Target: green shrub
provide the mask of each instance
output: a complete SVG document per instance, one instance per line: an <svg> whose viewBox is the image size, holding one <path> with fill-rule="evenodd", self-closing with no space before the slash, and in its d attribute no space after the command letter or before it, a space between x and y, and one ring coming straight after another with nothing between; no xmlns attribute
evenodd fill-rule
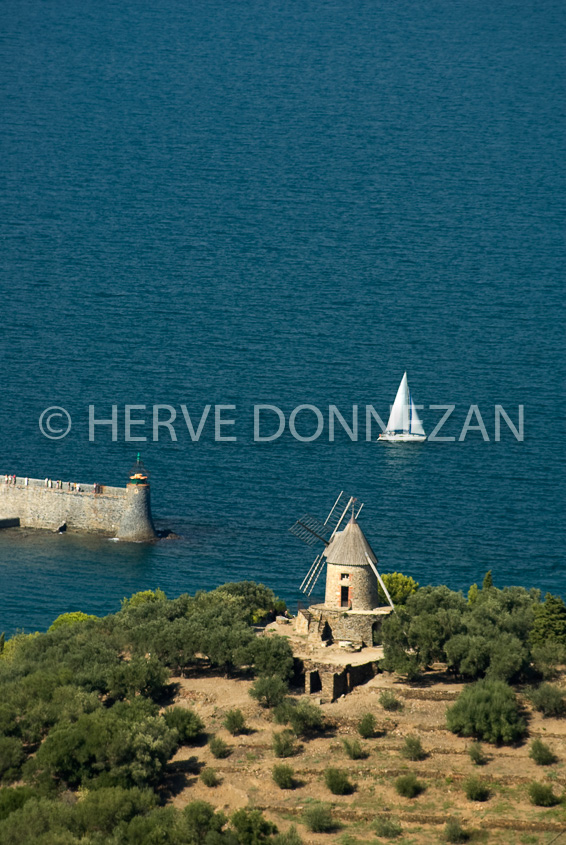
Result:
<svg viewBox="0 0 566 845"><path fill-rule="evenodd" d="M326 833L335 830L335 824L333 820L330 806L325 804L317 804L310 807L306 808L303 814L303 820L308 830L314 833Z"/></svg>
<svg viewBox="0 0 566 845"><path fill-rule="evenodd" d="M416 592L419 587L419 583L414 580L411 576L407 576L400 573L395 572L393 573L382 573L382 579L394 605L398 605L405 604L408 598ZM379 584L378 591L380 598L383 603L388 601L380 585Z"/></svg>
<svg viewBox="0 0 566 845"><path fill-rule="evenodd" d="M469 835L462 827L459 821L455 819L450 819L446 824L444 830L444 840L450 843L463 843L468 841Z"/></svg>
<svg viewBox="0 0 566 845"><path fill-rule="evenodd" d="M269 841L270 836L277 833L277 826L265 819L260 810L251 809L246 807L238 810L232 815L231 820L232 824L236 831L240 845L260 845L265 842Z"/></svg>
<svg viewBox="0 0 566 845"><path fill-rule="evenodd" d="M220 781L216 772L213 768L207 767L202 770L200 774L200 779L207 787L212 788L217 786Z"/></svg>
<svg viewBox="0 0 566 845"><path fill-rule="evenodd" d="M284 699L282 702L274 707L272 713L272 718L275 723L280 725L289 724L291 713L296 704L291 699Z"/></svg>
<svg viewBox="0 0 566 845"><path fill-rule="evenodd" d="M472 801L481 802L487 801L490 796L490 791L487 785L479 778L475 777L471 777L465 782L464 787L467 798Z"/></svg>
<svg viewBox="0 0 566 845"><path fill-rule="evenodd" d="M275 783L282 789L293 789L295 785L293 768L285 764L276 764L272 770L272 776Z"/></svg>
<svg viewBox="0 0 566 845"><path fill-rule="evenodd" d="M89 620L98 620L96 616L87 614L81 611L66 612L62 614L55 619L47 631L53 631L60 627L73 625L79 623Z"/></svg>
<svg viewBox="0 0 566 845"><path fill-rule="evenodd" d="M342 742L347 755L351 760L365 759L369 756L367 751L363 748L358 740L353 740L343 739Z"/></svg>
<svg viewBox="0 0 566 845"><path fill-rule="evenodd" d="M243 734L246 730L245 719L240 709L235 709L227 712L223 724L226 729L233 735Z"/></svg>
<svg viewBox="0 0 566 845"><path fill-rule="evenodd" d="M272 745L275 756L279 758L286 758L294 756L297 752L297 747L293 733L287 729L273 734Z"/></svg>
<svg viewBox="0 0 566 845"><path fill-rule="evenodd" d="M19 809L28 801L33 798L38 798L39 794L36 789L26 786L20 787L5 787L0 790L0 822L13 812Z"/></svg>
<svg viewBox="0 0 566 845"><path fill-rule="evenodd" d="M531 652L533 665L535 669L543 678L546 681L557 678L559 674L559 667L566 665L566 645L555 641L549 641L539 645L533 646Z"/></svg>
<svg viewBox="0 0 566 845"><path fill-rule="evenodd" d="M204 723L196 713L190 709L179 707L174 707L164 712L164 718L166 723L169 728L173 728L177 730L181 744L189 743L198 738L203 733L204 727Z"/></svg>
<svg viewBox="0 0 566 845"><path fill-rule="evenodd" d="M563 716L566 711L566 704L561 690L553 684L547 683L542 683L539 687L532 690L529 697L536 710L542 713L544 717L558 717Z"/></svg>
<svg viewBox="0 0 566 845"><path fill-rule="evenodd" d="M231 751L230 747L219 737L215 736L210 739L208 744L211 752L214 757L218 759L226 758L230 755Z"/></svg>
<svg viewBox="0 0 566 845"><path fill-rule="evenodd" d="M295 707L291 707L289 711L289 721L294 732L299 737L307 737L323 731L325 726L323 713L321 708L305 699L301 699Z"/></svg>
<svg viewBox="0 0 566 845"><path fill-rule="evenodd" d="M276 675L258 677L250 689L249 695L257 700L260 705L267 708L272 708L282 703L288 691L287 683L280 677Z"/></svg>
<svg viewBox="0 0 566 845"><path fill-rule="evenodd" d="M375 733L375 728L376 724L374 715L370 713L365 713L362 717L358 724L357 728L358 732L362 738L367 739L372 738Z"/></svg>
<svg viewBox="0 0 566 845"><path fill-rule="evenodd" d="M21 766L26 757L21 740L15 737L0 736L0 781L10 782L18 778L21 770Z"/></svg>
<svg viewBox="0 0 566 845"><path fill-rule="evenodd" d="M388 690L384 690L379 697L379 701L382 707L387 711L397 711L402 709L403 705L401 701L397 698L393 692Z"/></svg>
<svg viewBox="0 0 566 845"><path fill-rule="evenodd" d="M481 766L487 764L487 758L483 750L481 743L477 741L470 743L468 751L471 761L476 765Z"/></svg>
<svg viewBox="0 0 566 845"><path fill-rule="evenodd" d="M402 826L386 816L382 816L377 818L374 824L374 828L376 836L386 839L393 839L399 837L402 833Z"/></svg>
<svg viewBox="0 0 566 845"><path fill-rule="evenodd" d="M424 785L419 781L414 773L407 773L409 774L399 776L395 782L395 788L398 794L407 798L415 798L424 791Z"/></svg>
<svg viewBox="0 0 566 845"><path fill-rule="evenodd" d="M416 736L410 735L405 738L404 744L400 752L403 757L412 761L420 761L426 758L427 754L423 749L420 738Z"/></svg>
<svg viewBox="0 0 566 845"><path fill-rule="evenodd" d="M493 743L513 743L526 734L526 724L520 714L519 707L514 691L503 681L482 680L464 688L455 704L447 710L447 722L449 730L457 734L474 737Z"/></svg>
<svg viewBox="0 0 566 845"><path fill-rule="evenodd" d="M162 716L154 715L158 708L144 698L137 697L131 702L122 702L81 715L72 723L62 721L53 727L33 758L28 763L43 780L51 779L74 788L96 776L98 786L144 787L155 785L161 778L166 765L178 746L178 733L169 728Z"/></svg>
<svg viewBox="0 0 566 845"><path fill-rule="evenodd" d="M538 765L545 766L551 765L557 762L557 758L548 745L544 744L539 738L532 741L529 753L529 757Z"/></svg>
<svg viewBox="0 0 566 845"><path fill-rule="evenodd" d="M271 845L303 845L303 842L298 833L296 828L293 824L287 832L277 834L271 841Z"/></svg>
<svg viewBox="0 0 566 845"><path fill-rule="evenodd" d="M530 784L528 791L531 803L537 806L547 807L551 807L559 804L561 799L555 795L551 786L537 782L534 782Z"/></svg>
<svg viewBox="0 0 566 845"><path fill-rule="evenodd" d="M293 674L294 658L293 653L287 638L279 635L257 637L253 645L253 660L257 674L261 676L279 676L285 681L289 680Z"/></svg>
<svg viewBox="0 0 566 845"><path fill-rule="evenodd" d="M157 802L155 793L149 789L126 789L118 787L112 787L89 790L73 809L73 823L80 831L95 830L109 837L120 822L128 822L135 817L148 813L155 808Z"/></svg>
<svg viewBox="0 0 566 845"><path fill-rule="evenodd" d="M350 794L354 788L348 779L347 773L340 769L330 767L324 770L324 779L327 787L334 795L341 795Z"/></svg>

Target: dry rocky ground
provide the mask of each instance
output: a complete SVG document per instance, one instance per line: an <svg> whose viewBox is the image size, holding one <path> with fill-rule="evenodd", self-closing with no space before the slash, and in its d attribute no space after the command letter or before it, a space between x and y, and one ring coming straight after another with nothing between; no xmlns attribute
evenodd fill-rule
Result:
<svg viewBox="0 0 566 845"><path fill-rule="evenodd" d="M230 757L215 760L206 744L181 748L171 764L172 803L179 808L196 799L206 800L227 814L243 806L258 807L283 831L295 822L304 843L341 843L345 845L379 841L371 825L379 814L389 815L402 825L403 834L393 841L409 845L443 842L445 820L457 817L471 834L471 842L511 844L566 843L566 805L547 809L531 805L526 789L533 780L552 783L559 796L566 791L566 719L544 719L525 703L529 721L529 738L519 747L483 745L489 760L483 767L473 765L468 754L470 740L452 735L445 727L445 711L463 687L446 679L441 673L432 673L419 684L407 684L388 674L381 674L336 702L321 703L330 728L324 736L303 742L297 756L281 761L275 757L271 745L273 731L282 729L271 721L270 712L258 706L249 695L251 681L212 677L180 678L176 705L193 708L204 720L208 734L216 733L231 746ZM331 803L338 827L330 834L312 834L302 823L302 810L316 800ZM377 737L361 741L369 754L366 759L353 761L346 756L341 739L358 737L356 726L362 715L370 711L376 717ZM351 795L333 796L324 784L323 771L329 765L344 768L357 787ZM394 778L408 771L414 771L427 788L415 799L400 798L393 787ZM547 768L535 765L528 755L530 741L538 736L549 744L559 760ZM467 801L462 783L473 774L487 781L492 794L485 803ZM292 765L299 784L294 790L280 790L270 776L274 764L283 762ZM421 762L409 762L399 754L405 737L410 734L418 736L429 756ZM249 732L234 737L221 725L227 711L238 707L245 716ZM383 689L392 689L404 705L402 711L386 712L378 701ZM221 780L218 786L208 789L197 775L206 765L215 768Z"/></svg>

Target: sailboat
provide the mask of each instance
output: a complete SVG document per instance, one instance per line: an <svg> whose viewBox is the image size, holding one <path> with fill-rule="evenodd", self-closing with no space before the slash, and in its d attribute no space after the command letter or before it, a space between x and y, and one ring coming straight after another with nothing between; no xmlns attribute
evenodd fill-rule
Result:
<svg viewBox="0 0 566 845"><path fill-rule="evenodd" d="M386 430L379 435L378 440L401 442L423 442L426 438L421 420L418 415L408 386L407 373L405 372L397 392L390 414Z"/></svg>

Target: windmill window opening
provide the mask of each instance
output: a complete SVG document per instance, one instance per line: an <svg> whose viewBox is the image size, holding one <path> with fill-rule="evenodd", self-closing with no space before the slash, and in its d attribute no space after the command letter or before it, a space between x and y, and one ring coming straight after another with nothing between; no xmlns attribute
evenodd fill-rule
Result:
<svg viewBox="0 0 566 845"><path fill-rule="evenodd" d="M342 581L346 581L349 580L349 574L345 573L342 573L341 575L341 579Z"/></svg>

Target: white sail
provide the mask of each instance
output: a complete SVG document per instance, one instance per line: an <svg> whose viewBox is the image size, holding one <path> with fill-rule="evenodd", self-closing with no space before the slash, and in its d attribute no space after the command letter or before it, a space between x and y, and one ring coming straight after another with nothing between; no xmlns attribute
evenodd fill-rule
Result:
<svg viewBox="0 0 566 845"><path fill-rule="evenodd" d="M416 410L413 400L411 395L410 405L411 415L411 419L410 432L413 434L423 435L425 434L423 426L421 421Z"/></svg>
<svg viewBox="0 0 566 845"><path fill-rule="evenodd" d="M396 395L394 403L391 410L387 426L387 431L409 431L409 391L406 371L405 372Z"/></svg>

